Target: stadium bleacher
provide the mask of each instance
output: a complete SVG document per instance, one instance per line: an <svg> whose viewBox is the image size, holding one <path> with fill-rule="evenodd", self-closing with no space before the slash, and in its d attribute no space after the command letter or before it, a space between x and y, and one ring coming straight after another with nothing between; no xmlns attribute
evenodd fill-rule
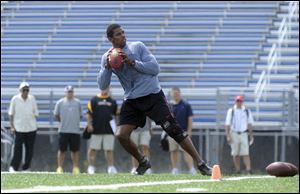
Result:
<svg viewBox="0 0 300 194"><path fill-rule="evenodd" d="M63 95L63 89L65 85L70 84L78 88L78 94L86 110L87 99L97 92L96 76L99 70L100 57L110 46L105 34L106 26L113 22L120 23L124 28L128 41L143 41L155 55L161 67L161 72L159 76L161 85L167 92L170 87L179 86L183 88L185 98L189 100L193 107L195 116L193 121L203 126L207 124L214 126L217 120L217 114L225 115L226 110L233 102L233 96L239 91L246 95L247 105L256 117L253 90L259 78L260 74L267 66L267 57L272 44L278 38L276 33L282 18L288 11L288 3L284 1L235 2L221 1L216 2L196 1L170 1L150 2L128 1L64 1L60 2L42 1L12 1L7 3L1 14L1 113L6 114L11 96L17 92L16 88L21 81L26 80L36 89L32 91L38 100L38 104L41 114L39 121L49 121L51 113L50 101L55 101ZM282 110L285 100L285 95L276 89L294 87L298 89L299 61L299 23L293 21L292 28L292 35L287 47L282 49L282 65L278 66L277 74L271 75L271 83L278 87L270 94L268 99L260 104L260 113L256 120L260 124L281 126L287 121ZM217 92L219 88L247 88L237 90L225 95L226 99L221 113L218 109ZM113 94L121 105L122 97L122 89L116 76L112 76ZM49 94L51 89L57 91L51 100ZM45 88L45 92L38 92Z"/></svg>

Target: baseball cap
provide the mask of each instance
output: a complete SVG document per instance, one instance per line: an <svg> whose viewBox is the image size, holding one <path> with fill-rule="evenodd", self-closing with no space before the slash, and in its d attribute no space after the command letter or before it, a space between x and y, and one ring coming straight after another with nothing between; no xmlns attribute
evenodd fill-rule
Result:
<svg viewBox="0 0 300 194"><path fill-rule="evenodd" d="M25 82L21 82L19 86L19 89L21 89L25 87L30 87L29 83Z"/></svg>
<svg viewBox="0 0 300 194"><path fill-rule="evenodd" d="M69 85L65 87L65 92L73 91L74 90L73 86Z"/></svg>
<svg viewBox="0 0 300 194"><path fill-rule="evenodd" d="M235 97L235 101L239 101L243 102L244 101L244 97L240 95L239 95Z"/></svg>

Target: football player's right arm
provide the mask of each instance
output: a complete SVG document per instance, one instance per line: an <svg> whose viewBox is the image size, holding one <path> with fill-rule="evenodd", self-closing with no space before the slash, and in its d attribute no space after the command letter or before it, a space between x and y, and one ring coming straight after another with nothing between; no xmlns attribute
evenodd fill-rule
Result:
<svg viewBox="0 0 300 194"><path fill-rule="evenodd" d="M97 78L98 86L100 90L105 90L110 85L112 73L112 70L107 63L107 56L105 53L102 57L101 61L100 70Z"/></svg>

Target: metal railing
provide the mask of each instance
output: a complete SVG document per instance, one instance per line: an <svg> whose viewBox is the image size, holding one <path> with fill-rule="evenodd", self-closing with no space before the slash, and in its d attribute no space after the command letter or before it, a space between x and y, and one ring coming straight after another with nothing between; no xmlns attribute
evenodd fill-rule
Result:
<svg viewBox="0 0 300 194"><path fill-rule="evenodd" d="M208 127L217 128L221 128L224 123L227 109L234 104L234 95L246 95L246 104L251 104L251 110L255 109L255 102L254 89L245 87L246 88L235 87L231 88L225 87L226 88L206 89L196 89L190 88L188 89L182 88L182 92L185 99L190 100L195 100L199 101L208 99L215 99L215 103L205 105L205 108L215 112L217 114L209 113L208 118L216 121L210 122L205 123L201 122L195 122L196 125L202 128ZM49 88L32 88L31 92L38 99L37 101L40 111L40 117L44 120L37 124L41 128L50 128L48 127L56 128L58 124L53 117L53 111L56 100L64 96L64 93L58 88L53 89ZM296 91L285 88L282 89L278 88L274 88L270 90L270 97L274 101L275 99L276 107L280 107L280 111L284 111L284 113L289 113L289 115L294 115L293 112L297 112L296 107L297 100L294 94ZM97 89L77 88L76 91L76 96L82 100L83 106L86 109L86 105L84 101L97 94ZM18 91L14 88L1 88L1 107L9 107L9 99ZM288 114L283 114L279 118L278 110L273 110L276 114L273 119L278 119L278 124L281 123L278 127L283 126L287 126ZM123 90L120 88L111 88L112 96L121 103L123 96ZM7 109L2 109L3 116L4 114L7 119ZM166 95L169 93L170 89L168 88L163 88ZM200 110L201 110L202 103L194 105ZM261 106L268 108L270 101ZM267 117L271 117L270 111L266 111ZM275 126L271 122L270 126ZM289 105L291 109L287 109ZM83 122L81 126L85 126ZM42 104L39 100L43 101ZM195 113L195 119L197 116ZM265 79L264 83L266 83Z"/></svg>
<svg viewBox="0 0 300 194"><path fill-rule="evenodd" d="M13 144L14 144L14 140L11 134L10 135L10 131L7 130L2 121L3 121L3 117L1 115L1 164L4 163L2 164L8 165L10 161L12 152Z"/></svg>
<svg viewBox="0 0 300 194"><path fill-rule="evenodd" d="M262 72L258 82L257 81L256 87L254 92L256 105L257 119L259 119L259 112L260 100L263 95L265 101L267 99L268 91L270 87L270 80L271 74L273 70L277 73L278 66L281 65L282 57L281 50L283 43L286 48L288 45L288 41L291 37L291 32L292 20L298 20L297 13L299 10L299 2L297 1L291 1L289 2L288 11L289 11L282 20L280 24L280 26L278 30L278 38L276 43L273 43L272 47L269 53L267 63L267 69Z"/></svg>

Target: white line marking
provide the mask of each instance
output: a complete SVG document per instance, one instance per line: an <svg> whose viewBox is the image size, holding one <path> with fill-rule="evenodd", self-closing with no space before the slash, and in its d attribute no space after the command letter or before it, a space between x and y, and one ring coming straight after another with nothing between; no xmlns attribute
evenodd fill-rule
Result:
<svg viewBox="0 0 300 194"><path fill-rule="evenodd" d="M64 191L93 190L109 190L130 187L134 187L149 186L158 185L179 184L191 183L210 182L215 182L215 180L207 179L202 180L196 179L192 179L194 180L177 180L169 181L151 182L147 182L125 183L118 184L104 185L95 185L73 186L37 186L32 188L14 189L1 190L1 193L22 193L43 192L56 192L60 191L60 192ZM233 181L246 179L250 179L271 178L276 178L273 176L246 176L244 177L239 177L225 178L221 180L224 181Z"/></svg>
<svg viewBox="0 0 300 194"><path fill-rule="evenodd" d="M207 191L207 189L201 188L179 188L181 189L177 189L176 192L200 192Z"/></svg>
<svg viewBox="0 0 300 194"><path fill-rule="evenodd" d="M55 172L40 171L36 171L22 172L23 171L9 172L5 171L0 173L2 174L0 175L4 174L2 175L9 174L59 174ZM66 174L68 173L63 173Z"/></svg>

